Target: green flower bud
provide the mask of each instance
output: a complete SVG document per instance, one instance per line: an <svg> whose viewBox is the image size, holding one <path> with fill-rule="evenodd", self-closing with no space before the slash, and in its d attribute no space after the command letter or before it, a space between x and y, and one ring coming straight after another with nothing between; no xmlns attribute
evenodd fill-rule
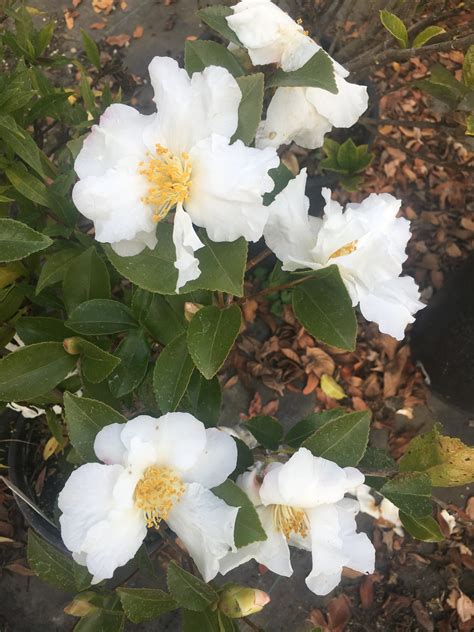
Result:
<svg viewBox="0 0 474 632"><path fill-rule="evenodd" d="M220 611L230 618L238 618L250 615L261 611L266 604L270 602L270 596L262 590L233 584L225 588L221 595L217 606Z"/></svg>

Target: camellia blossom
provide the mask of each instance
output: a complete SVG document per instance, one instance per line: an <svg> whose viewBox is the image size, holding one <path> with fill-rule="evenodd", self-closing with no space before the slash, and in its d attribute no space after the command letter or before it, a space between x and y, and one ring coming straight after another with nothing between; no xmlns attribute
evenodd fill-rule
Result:
<svg viewBox="0 0 474 632"><path fill-rule="evenodd" d="M86 566L96 582L112 577L114 570L134 557L147 533L147 527L158 527L162 519L176 533L187 549L205 580L209 581L218 573L220 559L234 548L234 527L238 508L230 507L209 490L223 482L236 467L237 453L235 441L228 435L214 428L206 429L202 423L188 413L169 413L157 419L147 416L139 416L123 424L114 423L105 427L97 434L94 445L95 454L104 463L89 463L81 466L72 473L58 499L59 508L62 512L60 520L63 541L77 562Z"/></svg>
<svg viewBox="0 0 474 632"><path fill-rule="evenodd" d="M190 77L172 58L156 56L148 67L158 109L156 114L144 115L127 105L115 104L108 107L86 140L75 162L75 169L80 179L73 189L73 200L82 214L94 221L96 240L109 243L119 256L131 256L140 253L146 247L153 249L157 245L156 226L175 208L173 239L176 249L175 267L179 270L177 290L200 275L199 264L193 252L204 246L193 228L193 223L204 228L212 241L232 241L242 236L249 241L258 241L269 213L262 202L262 195L272 190L274 183L267 171L278 166L279 160L274 149L247 148L240 140L229 143L238 126L238 110L242 95L236 80L222 67L210 66Z"/></svg>
<svg viewBox="0 0 474 632"><path fill-rule="evenodd" d="M350 72L331 58L338 93L334 94L321 88L309 87L278 87L269 105L266 117L258 129L256 143L257 147L278 147L293 141L303 147L312 149L323 145L325 134L331 130L332 126L346 128L355 124L368 105L367 87L349 83L346 79ZM307 34L301 26L270 0L243 0L233 7L234 14L226 17L228 25L236 34L255 65L276 64L286 72L298 70L321 49Z"/></svg>
<svg viewBox="0 0 474 632"><path fill-rule="evenodd" d="M309 200L305 194L306 172L304 168L274 200L270 207L270 217L264 232L266 243L283 263L283 270L293 271L306 268L317 270L333 265L337 266L354 306L358 304L362 313L366 319L377 323L381 332L389 334L398 339L403 339L406 325L414 321L413 314L425 306L419 300L418 287L411 276L401 277L403 262L407 259L406 246L410 236L410 222L404 218L396 218L402 202L389 194L371 194L359 204L348 204L344 213L340 204L332 200L330 189L322 188L322 194L326 202L323 219L308 216Z"/></svg>
<svg viewBox="0 0 474 632"><path fill-rule="evenodd" d="M373 573L376 552L366 534L356 532L355 517L359 509L358 501L343 496L351 489L363 483L364 475L353 467L342 468L333 462L320 457L315 457L307 448L301 448L285 463L272 463L263 472L263 482L259 477L259 469L256 467L240 476L237 482L254 503L268 540L256 542L230 553L220 561L220 572L225 573L253 558L276 573L285 576L292 576L289 545L312 552L313 569L306 579L307 587L317 595L326 595L339 584L344 566L362 573Z"/></svg>

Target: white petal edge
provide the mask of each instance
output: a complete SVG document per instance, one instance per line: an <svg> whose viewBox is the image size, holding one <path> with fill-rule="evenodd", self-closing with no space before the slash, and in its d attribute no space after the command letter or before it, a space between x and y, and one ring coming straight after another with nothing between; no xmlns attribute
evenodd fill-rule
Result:
<svg viewBox="0 0 474 632"><path fill-rule="evenodd" d="M188 282L199 278L201 271L199 267L199 260L194 256L194 252L204 246L195 231L193 227L191 218L184 210L181 204L177 204L173 228L173 240L176 250L176 260L174 265L178 272L178 278L176 286L176 293Z"/></svg>
<svg viewBox="0 0 474 632"><path fill-rule="evenodd" d="M237 462L237 446L235 441L230 435L215 428L210 428L206 430L206 445L202 454L192 468L186 471L183 480L190 482L196 482L207 488L213 488L223 483L234 470Z"/></svg>

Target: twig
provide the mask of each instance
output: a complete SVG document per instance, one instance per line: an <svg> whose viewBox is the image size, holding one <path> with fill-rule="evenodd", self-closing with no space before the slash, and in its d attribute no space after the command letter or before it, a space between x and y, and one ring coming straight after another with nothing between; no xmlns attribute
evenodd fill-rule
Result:
<svg viewBox="0 0 474 632"><path fill-rule="evenodd" d="M241 620L245 623L253 630L256 632L263 632L261 628L254 623L249 619L246 617L242 617Z"/></svg>
<svg viewBox="0 0 474 632"><path fill-rule="evenodd" d="M347 20L349 15L353 8L356 0L350 0L345 8L342 13L341 17L339 21L339 26L328 51L329 55L332 55L334 52L344 31L344 25Z"/></svg>
<svg viewBox="0 0 474 632"><path fill-rule="evenodd" d="M246 272L247 272L257 265L267 257L271 255L273 253L272 252L269 248L265 248L263 251L248 261L246 267Z"/></svg>
<svg viewBox="0 0 474 632"><path fill-rule="evenodd" d="M289 289L306 281L314 277L312 275L308 275L299 279L283 284L266 288L252 295L245 296L238 301L243 302L250 299L255 299L287 289Z"/></svg>

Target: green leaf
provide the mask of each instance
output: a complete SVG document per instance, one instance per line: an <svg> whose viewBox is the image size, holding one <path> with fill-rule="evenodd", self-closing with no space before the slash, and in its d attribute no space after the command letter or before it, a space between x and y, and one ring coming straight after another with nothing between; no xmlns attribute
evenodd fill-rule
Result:
<svg viewBox="0 0 474 632"><path fill-rule="evenodd" d="M397 466L393 458L384 450L370 446L369 446L359 464L359 468L370 471L389 470L396 470Z"/></svg>
<svg viewBox="0 0 474 632"><path fill-rule="evenodd" d="M179 318L177 314L166 300L162 296L137 288L133 296L132 307L133 311L139 322L148 332L154 338L165 346L179 335L185 331L184 318Z"/></svg>
<svg viewBox="0 0 474 632"><path fill-rule="evenodd" d="M114 610L98 609L87 616L80 619L74 628L74 632L124 632L125 616L123 612L118 610Z"/></svg>
<svg viewBox="0 0 474 632"><path fill-rule="evenodd" d="M208 7L197 12L200 19L222 36L238 46L243 46L235 33L229 26L225 18L228 16L233 15L233 10L229 7L221 5L217 5Z"/></svg>
<svg viewBox="0 0 474 632"><path fill-rule="evenodd" d="M254 460L253 455L251 451L245 443L240 439L234 436L233 438L237 446L237 461L235 469L230 476L234 480L241 474L254 465Z"/></svg>
<svg viewBox="0 0 474 632"><path fill-rule="evenodd" d="M115 590L118 594L124 611L128 619L137 624L146 621L154 619L165 613L176 609L178 606L175 600L167 593L161 590L152 588L134 588L120 587Z"/></svg>
<svg viewBox="0 0 474 632"><path fill-rule="evenodd" d="M237 82L242 93L242 98L239 105L238 116L238 127L231 140L233 142L238 139L242 140L246 145L250 145L254 139L259 124L262 118L264 87L264 73L253 74L237 78Z"/></svg>
<svg viewBox="0 0 474 632"><path fill-rule="evenodd" d="M81 353L81 371L84 376L89 382L96 383L102 382L120 363L120 358L108 353L96 345L86 340L77 337L73 337L65 340L66 349L71 349L72 354Z"/></svg>
<svg viewBox="0 0 474 632"><path fill-rule="evenodd" d="M109 387L112 393L115 397L120 398L127 394L132 392L137 388L144 378L146 373L150 356L149 346L144 332L139 329L128 332L115 352L115 356L122 361L118 367L109 378Z"/></svg>
<svg viewBox="0 0 474 632"><path fill-rule="evenodd" d="M338 268L334 265L314 273L313 278L295 287L293 294L293 306L296 316L306 330L324 343L346 350L354 350L357 330L357 322L350 298L340 275Z"/></svg>
<svg viewBox="0 0 474 632"><path fill-rule="evenodd" d="M96 43L88 34L84 29L81 29L81 33L83 44L84 49L89 60L99 71L101 68L100 55L98 47Z"/></svg>
<svg viewBox="0 0 474 632"><path fill-rule="evenodd" d="M241 312L239 307L234 304L224 310L214 306L204 307L195 314L189 326L187 334L187 340L189 352L195 364L199 370L207 379L211 379L222 366L230 351L240 330L241 322Z"/></svg>
<svg viewBox="0 0 474 632"><path fill-rule="evenodd" d="M432 510L431 501L431 485L429 476L425 473L403 473L385 483L379 491L403 512L414 518L424 517L430 515Z"/></svg>
<svg viewBox="0 0 474 632"><path fill-rule="evenodd" d="M272 417L263 415L264 416L256 416L248 420L245 425L250 431L261 445L272 450L277 450L282 441L284 431L281 423Z"/></svg>
<svg viewBox="0 0 474 632"><path fill-rule="evenodd" d="M46 342L60 342L72 335L72 331L66 328L64 322L60 319L49 317L40 317L21 317L15 324L15 328L22 341L27 345L31 345L35 343Z"/></svg>
<svg viewBox="0 0 474 632"><path fill-rule="evenodd" d="M64 300L69 315L77 306L92 299L108 299L110 296L110 280L108 271L106 265L97 253L93 246L71 261L64 274L63 288Z"/></svg>
<svg viewBox="0 0 474 632"><path fill-rule="evenodd" d="M24 347L6 356L0 360L0 401L15 401L28 400L44 394L57 386L75 366L76 359L66 353L61 343L55 342L44 342Z"/></svg>
<svg viewBox="0 0 474 632"><path fill-rule="evenodd" d="M213 41L198 40L192 41L185 41L185 66L186 70L190 76L195 72L200 72L209 66L219 66L228 70L234 77L239 77L245 73L237 60L227 48Z"/></svg>
<svg viewBox="0 0 474 632"><path fill-rule="evenodd" d="M317 53L300 68L294 71L286 72L280 69L275 72L269 79L267 83L267 88L274 87L312 87L321 88L335 94L339 93L335 80L334 70L332 62L330 58L324 50L320 49Z"/></svg>
<svg viewBox="0 0 474 632"><path fill-rule="evenodd" d="M87 567L81 565L73 561L73 571L76 588L79 591L83 591L90 587L92 579L92 575L88 571Z"/></svg>
<svg viewBox="0 0 474 632"><path fill-rule="evenodd" d="M39 180L18 163L13 164L5 170L5 174L12 185L18 192L29 200L42 206L49 207L50 205L50 200L46 186Z"/></svg>
<svg viewBox="0 0 474 632"><path fill-rule="evenodd" d="M264 205L268 206L272 203L277 195L286 187L290 180L291 180L295 177L289 169L281 162L278 168L270 169L268 173L275 183L275 187L271 192L264 194L263 199Z"/></svg>
<svg viewBox="0 0 474 632"><path fill-rule="evenodd" d="M210 605L215 603L218 599L218 595L214 589L203 581L181 568L172 560L168 566L167 581L168 589L172 596L181 607L191 610L198 611L203 611Z"/></svg>
<svg viewBox="0 0 474 632"><path fill-rule="evenodd" d="M405 25L402 20L392 13L384 9L380 11L380 20L385 28L398 42L401 48L407 48L409 44L408 33Z"/></svg>
<svg viewBox="0 0 474 632"><path fill-rule="evenodd" d="M412 44L414 48L420 47L427 43L431 39L441 34L446 32L445 29L439 26L428 26L419 33L415 38Z"/></svg>
<svg viewBox="0 0 474 632"><path fill-rule="evenodd" d="M313 413L293 426L288 432L283 442L294 448L299 448L304 441L312 435L315 431L323 426L328 422L344 415L345 413L344 409L340 408L330 410L319 413Z"/></svg>
<svg viewBox="0 0 474 632"><path fill-rule="evenodd" d="M73 248L65 248L49 256L46 260L41 269L35 292L39 294L43 289L63 280L67 269L73 260L79 253L77 249Z"/></svg>
<svg viewBox="0 0 474 632"><path fill-rule="evenodd" d="M73 562L70 557L62 553L42 539L31 529L28 532L28 537L27 556L29 565L34 573L44 581L56 587L68 592L76 591L76 587L73 570Z"/></svg>
<svg viewBox="0 0 474 632"><path fill-rule="evenodd" d="M235 483L229 479L211 490L214 494L226 502L229 506L240 507L235 524L234 535L236 548L240 548L257 541L263 541L267 539L266 533L262 526L258 515L253 504L243 490Z"/></svg>
<svg viewBox="0 0 474 632"><path fill-rule="evenodd" d="M341 467L357 465L363 456L367 446L371 415L370 411L360 411L333 418L313 433L302 445L311 451L315 456L319 456L335 462Z"/></svg>
<svg viewBox="0 0 474 632"><path fill-rule="evenodd" d="M198 612L190 610L183 610L182 614L183 619L182 632L228 632L223 630L220 624L219 617L220 613L209 608L208 608L203 611Z"/></svg>
<svg viewBox="0 0 474 632"><path fill-rule="evenodd" d="M344 143L340 145L337 155L337 161L339 165L345 172L349 174L357 172L359 169L359 164L357 148L355 144L351 138L348 138Z"/></svg>
<svg viewBox="0 0 474 632"><path fill-rule="evenodd" d="M65 414L65 420L68 428L68 432L71 443L76 450L85 462L96 462L97 460L93 447L95 438L98 432L104 427L113 423L124 423L126 420L122 415L112 408L102 402L84 397L77 397L66 392L64 396Z"/></svg>
<svg viewBox="0 0 474 632"><path fill-rule="evenodd" d="M191 375L194 369L194 364L188 352L185 332L183 333L165 347L161 352L156 362L153 377L153 381L155 396L160 410L164 413L176 410L185 392L191 378Z"/></svg>
<svg viewBox="0 0 474 632"><path fill-rule="evenodd" d="M28 132L18 126L14 118L9 115L0 115L0 137L15 153L19 157L31 167L42 179L45 175L41 159L41 153L35 142Z"/></svg>
<svg viewBox="0 0 474 632"><path fill-rule="evenodd" d="M196 368L193 372L185 394L185 404L184 409L191 413L207 427L215 426L218 423L222 396L220 385L217 376L208 381Z"/></svg>
<svg viewBox="0 0 474 632"><path fill-rule="evenodd" d="M474 89L474 43L468 49L465 54L463 65L463 69L462 74L464 85L469 88Z"/></svg>
<svg viewBox="0 0 474 632"><path fill-rule="evenodd" d="M0 218L0 262L8 262L23 259L31 254L48 248L53 242L50 238L34 230L28 226L18 221L5 218Z"/></svg>
<svg viewBox="0 0 474 632"><path fill-rule="evenodd" d="M464 96L466 89L463 83L459 82L450 71L440 64L434 64L430 69L430 75L429 79L421 79L414 84L435 98L445 103L452 109L456 108L460 99Z"/></svg>
<svg viewBox="0 0 474 632"><path fill-rule="evenodd" d="M66 322L66 326L78 333L85 335L102 335L111 334L136 328L137 324L131 311L126 305L117 301L104 299L94 299L82 303L75 308Z"/></svg>
<svg viewBox="0 0 474 632"><path fill-rule="evenodd" d="M438 487L448 487L464 485L468 485L474 482L474 448L466 445L459 439L441 435L442 425L436 424L432 431L414 438L410 443L408 449L399 462L400 472L425 472L429 475L432 485Z"/></svg>
<svg viewBox="0 0 474 632"><path fill-rule="evenodd" d="M400 520L404 528L414 537L420 540L428 542L439 542L445 539L436 520L431 516L426 516L418 518L413 517L401 511L399 513Z"/></svg>
<svg viewBox="0 0 474 632"><path fill-rule="evenodd" d="M25 294L18 286L13 285L1 290L0 291L0 321L7 321L15 314L22 304L25 298Z"/></svg>
<svg viewBox="0 0 474 632"><path fill-rule="evenodd" d="M195 252L200 264L201 276L197 279L188 283L182 288L181 293L185 293L198 289L203 289L226 292L235 296L243 296L243 283L248 249L248 245L244 237L232 242L215 242L211 241L204 230L199 230L199 237L206 246Z"/></svg>

